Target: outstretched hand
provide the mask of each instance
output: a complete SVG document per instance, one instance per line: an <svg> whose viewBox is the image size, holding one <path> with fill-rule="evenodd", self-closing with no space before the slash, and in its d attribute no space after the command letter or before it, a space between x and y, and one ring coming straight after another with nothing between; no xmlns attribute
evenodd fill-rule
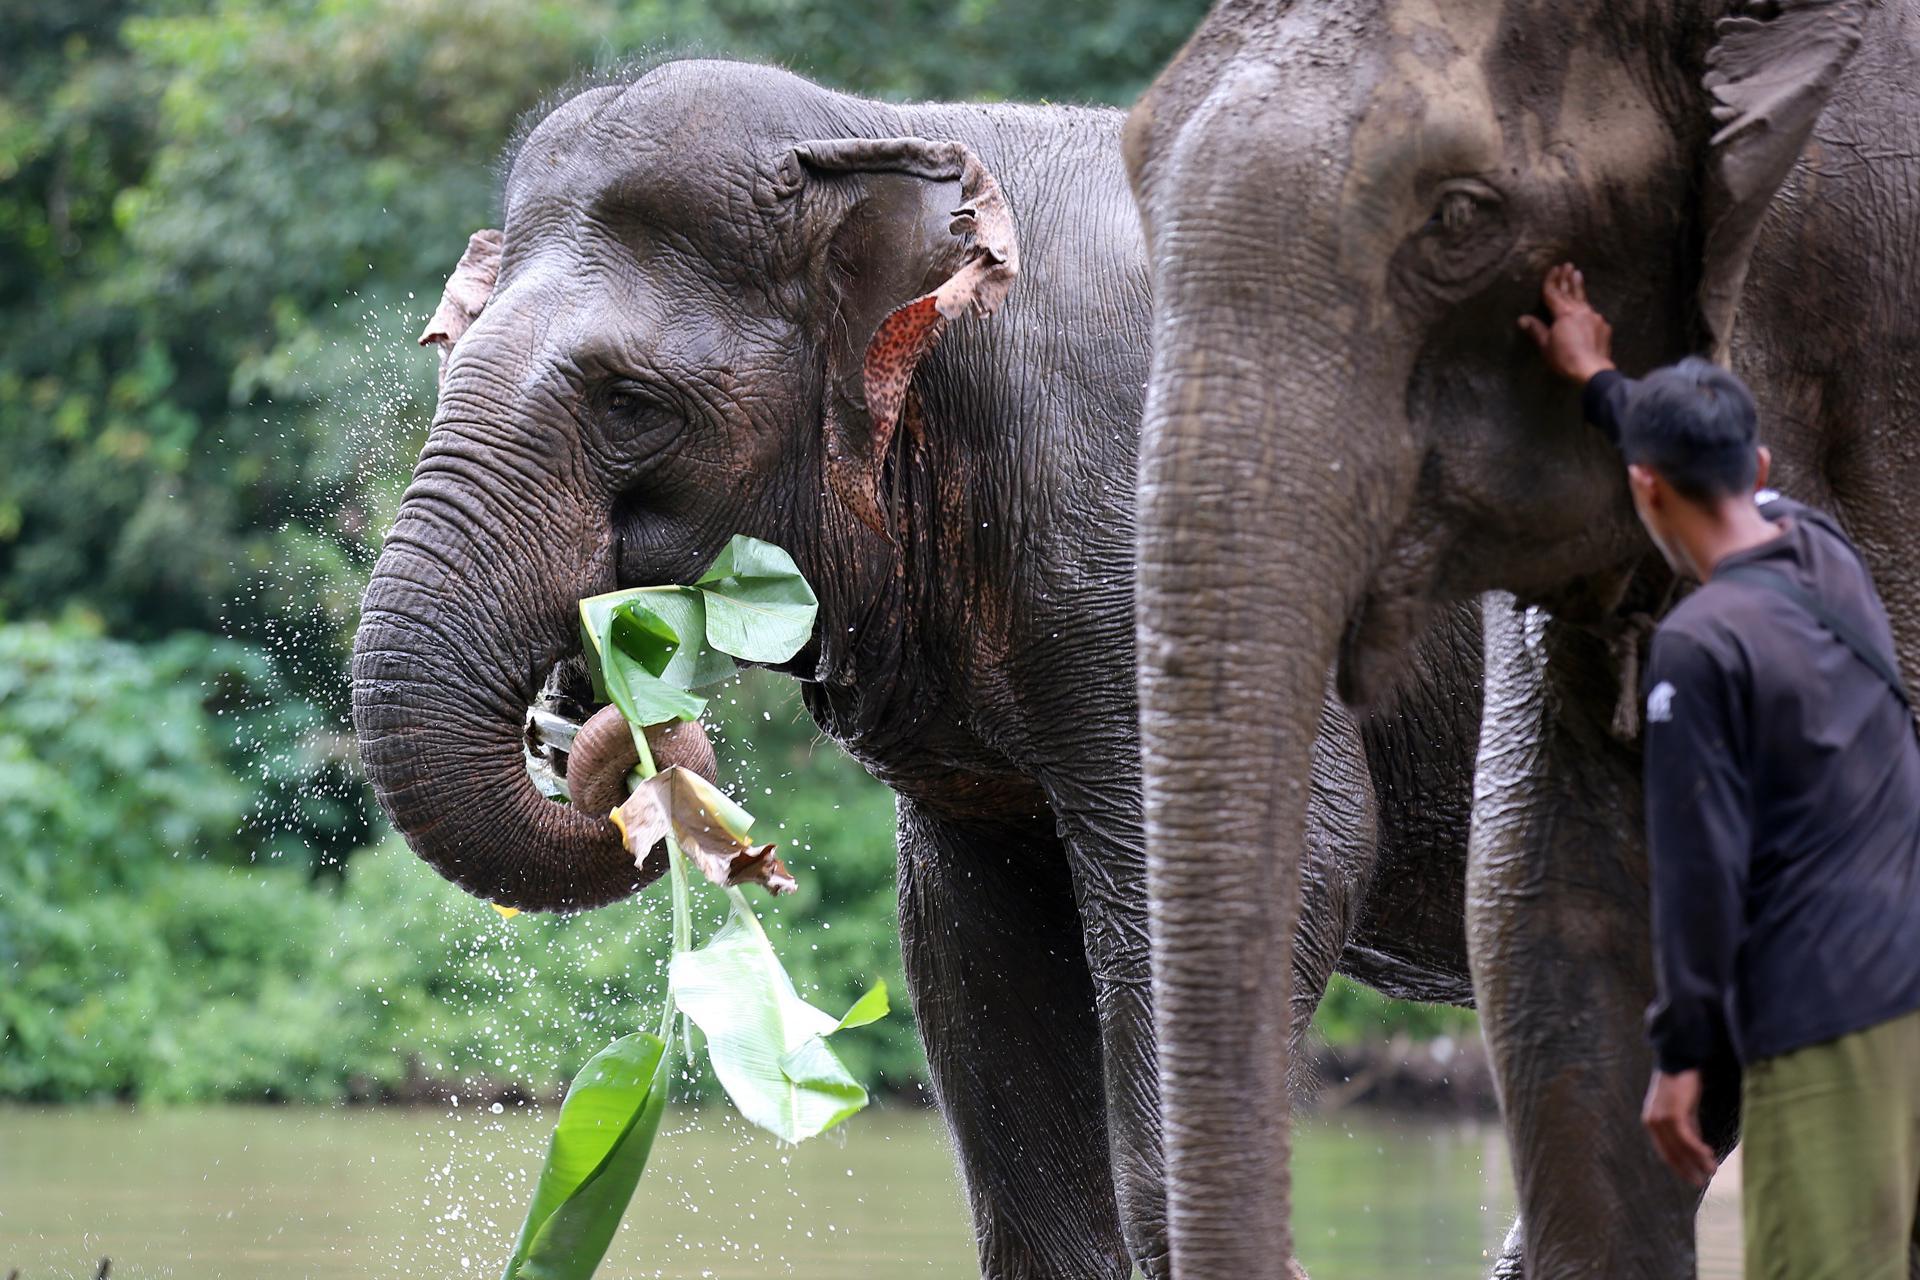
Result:
<svg viewBox="0 0 1920 1280"><path fill-rule="evenodd" d="M1549 368L1559 376L1582 386L1598 372L1612 369L1610 324L1588 302L1582 273L1569 262L1550 268L1543 285L1543 299L1552 320L1549 324L1530 314L1519 317L1519 327L1536 342Z"/></svg>

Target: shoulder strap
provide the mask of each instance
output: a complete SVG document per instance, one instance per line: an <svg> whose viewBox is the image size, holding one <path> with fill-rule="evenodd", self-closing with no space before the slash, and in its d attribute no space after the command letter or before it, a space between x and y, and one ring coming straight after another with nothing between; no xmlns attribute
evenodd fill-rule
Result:
<svg viewBox="0 0 1920 1280"><path fill-rule="evenodd" d="M1762 565L1744 563L1713 574L1714 579L1739 579L1768 588L1797 605L1833 634L1881 679L1910 713L1914 712L1914 702L1897 668L1888 656L1850 621L1830 608L1816 596L1802 588L1788 577Z"/></svg>

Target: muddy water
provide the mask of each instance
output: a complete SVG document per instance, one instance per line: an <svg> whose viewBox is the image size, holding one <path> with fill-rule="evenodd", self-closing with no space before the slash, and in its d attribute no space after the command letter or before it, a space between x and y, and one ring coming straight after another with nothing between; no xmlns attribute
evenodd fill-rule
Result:
<svg viewBox="0 0 1920 1280"><path fill-rule="evenodd" d="M0 1109L0 1275L18 1267L21 1280L90 1277L100 1256L112 1257L112 1280L339 1280L384 1277L497 1277L540 1160L551 1119L538 1111L465 1106L450 1110L208 1109L200 1110ZM967 1280L976 1275L963 1200L937 1116L884 1109L854 1118L840 1135L785 1149L712 1108L675 1113L601 1277L846 1279L912 1276ZM1350 1112L1308 1119L1298 1141L1296 1218L1300 1250L1315 1280L1369 1280L1416 1274L1440 1280L1482 1277L1506 1230L1511 1202L1504 1146L1491 1126ZM1721 1189L1710 1203L1703 1232L1703 1277L1737 1276L1737 1200Z"/></svg>

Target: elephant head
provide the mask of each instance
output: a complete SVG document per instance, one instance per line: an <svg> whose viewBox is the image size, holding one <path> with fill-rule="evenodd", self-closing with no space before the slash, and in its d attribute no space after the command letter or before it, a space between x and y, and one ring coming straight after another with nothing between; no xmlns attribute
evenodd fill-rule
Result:
<svg viewBox="0 0 1920 1280"><path fill-rule="evenodd" d="M658 872L637 869L604 813L551 803L533 787L522 751L528 706L557 669L578 679L577 600L621 586L691 581L736 532L788 548L822 599L821 625L790 668L802 678L844 682L900 560L888 495L896 424L919 429L910 380L952 317L992 311L1018 269L1011 217L993 177L969 149L949 140L896 135L888 108L831 94L785 72L731 63L681 62L570 98L538 121L512 155L504 190L504 229L474 236L422 341L443 349L439 403L427 441L365 595L353 662L353 712L364 764L381 802L415 850L452 881L501 904L534 909L583 909L632 893ZM614 795L630 759L581 744L568 767L575 795ZM624 735L595 733L575 741L608 743Z"/></svg>
<svg viewBox="0 0 1920 1280"><path fill-rule="evenodd" d="M1866 3L1786 0L1734 5L1645 0L1603 5L1476 0L1222 3L1131 113L1125 156L1150 242L1155 304L1154 353L1140 464L1138 620L1147 824L1173 1230L1180 1275L1261 1275L1286 1256L1286 987L1309 756L1329 666L1348 702L1378 700L1437 604L1499 586L1566 610L1598 597L1643 550L1615 455L1581 423L1576 393L1551 381L1515 319L1536 307L1545 269L1574 257L1616 321L1620 362L1640 368L1704 347L1725 351L1760 222L1861 39Z"/></svg>

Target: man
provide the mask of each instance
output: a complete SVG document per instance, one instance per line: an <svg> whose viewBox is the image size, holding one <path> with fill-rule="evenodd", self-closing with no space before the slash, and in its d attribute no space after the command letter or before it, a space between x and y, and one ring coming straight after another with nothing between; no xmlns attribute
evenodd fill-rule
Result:
<svg viewBox="0 0 1920 1280"><path fill-rule="evenodd" d="M1717 1163L1698 1126L1703 1067L1736 1058L1742 1071L1747 1276L1780 1279L1906 1280L1920 1178L1920 748L1887 617L1858 554L1827 514L1754 491L1766 481L1770 454L1756 443L1755 400L1735 375L1695 358L1632 382L1612 367L1609 324L1589 306L1580 272L1566 264L1550 270L1543 291L1551 321L1521 318L1553 371L1583 387L1584 412L1622 451L1639 520L1675 572L1702 584L1660 623L1646 672L1645 780L1658 993L1647 1020L1657 1063L1642 1118L1663 1160L1694 1187L1705 1186Z"/></svg>

